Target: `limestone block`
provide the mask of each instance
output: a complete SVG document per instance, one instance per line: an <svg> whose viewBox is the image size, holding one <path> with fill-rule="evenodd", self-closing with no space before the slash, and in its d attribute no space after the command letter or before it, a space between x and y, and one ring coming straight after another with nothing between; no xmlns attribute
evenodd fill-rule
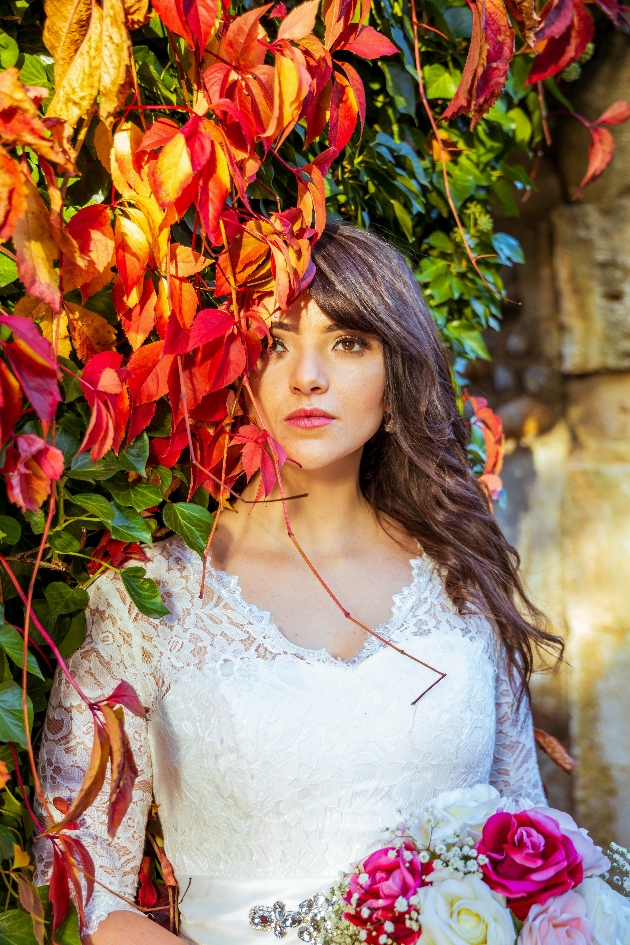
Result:
<svg viewBox="0 0 630 945"><path fill-rule="evenodd" d="M567 417L575 442L580 452L575 458L576 463L582 461L586 452L595 454L599 463L630 462L630 374L622 372L569 379L567 386L568 399Z"/></svg>
<svg viewBox="0 0 630 945"><path fill-rule="evenodd" d="M567 374L581 374L605 370L630 369L630 200L626 197L605 208L591 203L557 207L553 214L554 238L554 266L561 330L561 370Z"/></svg>

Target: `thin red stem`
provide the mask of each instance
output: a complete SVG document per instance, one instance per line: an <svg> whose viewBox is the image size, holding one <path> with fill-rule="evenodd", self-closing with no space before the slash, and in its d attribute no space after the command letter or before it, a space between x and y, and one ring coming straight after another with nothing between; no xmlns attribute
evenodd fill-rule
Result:
<svg viewBox="0 0 630 945"><path fill-rule="evenodd" d="M16 751L12 743L8 742L8 746L12 754L15 767L16 775L27 810L33 822L39 831L43 831L43 827L33 811L28 798L19 767L19 759Z"/></svg>

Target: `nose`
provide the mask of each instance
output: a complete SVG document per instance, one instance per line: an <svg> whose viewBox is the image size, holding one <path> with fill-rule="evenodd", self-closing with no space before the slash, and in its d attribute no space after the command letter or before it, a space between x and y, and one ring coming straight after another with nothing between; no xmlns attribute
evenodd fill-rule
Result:
<svg viewBox="0 0 630 945"><path fill-rule="evenodd" d="M329 384L327 373L321 359L313 349L301 351L293 364L289 380L289 385L292 393L299 393L308 395L324 393L328 390Z"/></svg>

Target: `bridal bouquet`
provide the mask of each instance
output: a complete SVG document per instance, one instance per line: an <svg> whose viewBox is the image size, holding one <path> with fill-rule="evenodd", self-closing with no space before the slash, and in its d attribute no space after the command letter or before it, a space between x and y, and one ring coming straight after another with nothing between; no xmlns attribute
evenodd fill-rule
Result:
<svg viewBox="0 0 630 945"><path fill-rule="evenodd" d="M559 945L630 945L630 901L605 881L617 870L613 880L628 894L630 890L628 852L613 843L609 860L567 813L501 797L489 784L442 793L394 831L386 843L366 857L353 874L345 874L326 898L326 904L299 933L301 940L346 945L363 941L369 945L415 945L421 937L423 945L516 945Z"/></svg>

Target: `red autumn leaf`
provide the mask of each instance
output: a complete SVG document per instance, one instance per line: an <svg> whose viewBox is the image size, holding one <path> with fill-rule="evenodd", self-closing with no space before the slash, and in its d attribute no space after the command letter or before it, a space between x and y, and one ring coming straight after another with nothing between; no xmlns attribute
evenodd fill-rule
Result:
<svg viewBox="0 0 630 945"><path fill-rule="evenodd" d="M168 374L174 356L163 356L164 342L158 341L142 347L132 355L128 362L129 376L127 386L133 402L135 406L154 402L168 392Z"/></svg>
<svg viewBox="0 0 630 945"><path fill-rule="evenodd" d="M155 11L166 28L187 40L190 45L194 45L190 32L186 24L186 20L183 14L181 0L152 0L152 5Z"/></svg>
<svg viewBox="0 0 630 945"><path fill-rule="evenodd" d="M630 102L619 100L610 105L594 123L596 125L616 125L624 122L630 119Z"/></svg>
<svg viewBox="0 0 630 945"><path fill-rule="evenodd" d="M114 704L121 705L138 717L142 718L146 717L147 710L143 707L135 688L124 680L119 683L111 694L105 698L98 701L101 702L110 702Z"/></svg>
<svg viewBox="0 0 630 945"><path fill-rule="evenodd" d="M136 351L144 342L152 330L156 320L156 310L157 297L150 275L143 283L140 299L134 306L121 314L121 324L133 350Z"/></svg>
<svg viewBox="0 0 630 945"><path fill-rule="evenodd" d="M53 844L53 865L49 888L49 898L52 904L53 912L53 932L57 931L64 921L68 912L70 901L68 874L64 859L56 844Z"/></svg>
<svg viewBox="0 0 630 945"><path fill-rule="evenodd" d="M80 839L64 834L64 840L71 853L71 858L68 858L70 880L73 885L81 926L85 926L84 904L89 903L94 891L95 866L91 855ZM85 886L85 898L83 894L83 886Z"/></svg>
<svg viewBox="0 0 630 945"><path fill-rule="evenodd" d="M80 787L74 799L62 819L50 825L47 830L47 834L54 834L58 833L72 822L78 820L87 808L91 806L98 795L104 783L110 751L109 739L106 730L94 720L94 735L91 756Z"/></svg>
<svg viewBox="0 0 630 945"><path fill-rule="evenodd" d="M341 48L345 51L352 52L361 57L368 59L378 58L385 56L398 54L400 51L388 38L370 26L362 26L351 41L337 48Z"/></svg>
<svg viewBox="0 0 630 945"><path fill-rule="evenodd" d="M586 172L576 192L572 197L573 201L578 198L586 186L596 180L606 168L612 159L615 145L612 135L607 128L594 125L589 127L591 138L588 153L588 164Z"/></svg>
<svg viewBox="0 0 630 945"><path fill-rule="evenodd" d="M116 264L124 287L125 295L128 297L144 276L151 256L151 246L144 230L135 219L120 215L116 217L115 241Z"/></svg>
<svg viewBox="0 0 630 945"><path fill-rule="evenodd" d="M366 109L366 100L364 86L362 81L356 69L349 63L340 62L339 65L351 85L358 111L362 132L365 123Z"/></svg>
<svg viewBox="0 0 630 945"><path fill-rule="evenodd" d="M65 255L63 261L64 291L68 292L76 288L83 287L92 282L99 276L106 272L105 281L110 281L109 267L114 253L114 237L109 208L98 205L92 205L81 209L73 216L66 226L66 232L74 239L79 251L88 261L87 268L81 268ZM93 286L90 295L97 291L100 286ZM83 299L87 298L89 294L84 294Z"/></svg>
<svg viewBox="0 0 630 945"><path fill-rule="evenodd" d="M129 444L149 426L155 414L157 407L155 402L150 404L145 404L135 407L130 417L128 435Z"/></svg>
<svg viewBox="0 0 630 945"><path fill-rule="evenodd" d="M190 345L188 350L193 350L206 343L223 336L235 327L234 319L230 312L223 309L203 309L197 315L193 323L190 334Z"/></svg>
<svg viewBox="0 0 630 945"><path fill-rule="evenodd" d="M136 151L136 153L143 151L151 151L168 143L180 130L179 126L174 122L167 118L160 117L153 122L144 135L141 142Z"/></svg>
<svg viewBox="0 0 630 945"><path fill-rule="evenodd" d="M14 340L10 342L0 342L26 397L31 403L40 420L47 422L54 418L58 403L61 398L57 381L57 370L53 361L50 343L42 336L38 328L28 318L17 316L0 316L0 324L4 324L12 331Z"/></svg>
<svg viewBox="0 0 630 945"><path fill-rule="evenodd" d="M9 156L4 149L0 147L0 241L5 241L12 236L17 222L26 208L26 181L23 173L16 161Z"/></svg>
<svg viewBox="0 0 630 945"><path fill-rule="evenodd" d="M275 5L268 15L272 18L279 18L281 19L287 16L287 11L286 6L283 2Z"/></svg>
<svg viewBox="0 0 630 945"><path fill-rule="evenodd" d="M25 177L26 199L24 210L16 222L13 234L19 276L29 293L43 300L53 308L53 312L59 312L61 305L61 296L59 288L59 277L54 265L59 256L59 249L51 231L51 224L49 212L33 181L30 177Z"/></svg>
<svg viewBox="0 0 630 945"><path fill-rule="evenodd" d="M610 18L614 25L619 25L620 11L624 7L620 7L618 0L595 0L598 7Z"/></svg>
<svg viewBox="0 0 630 945"><path fill-rule="evenodd" d="M573 0L572 17L570 24L563 33L544 42L544 46L535 58L526 83L528 86L557 75L570 64L578 60L594 37L594 19L582 0Z"/></svg>
<svg viewBox="0 0 630 945"><path fill-rule="evenodd" d="M90 449L91 462L96 462L104 456L114 444L114 439L117 425L116 412L118 396L122 392L124 382L129 372L121 368L122 356L115 352L103 352L92 357L85 367L81 379L81 388L92 411L90 421L82 443L77 453Z"/></svg>
<svg viewBox="0 0 630 945"><path fill-rule="evenodd" d="M266 430L262 430L253 425L249 424L239 428L238 432L232 439L233 443L244 444L241 456L243 468L249 481L256 472L260 471L261 475L260 485L256 497L256 501L263 496L268 496L272 491L276 482L275 470L271 452L275 451L279 470L286 460L286 453L280 444L271 437Z"/></svg>
<svg viewBox="0 0 630 945"><path fill-rule="evenodd" d="M354 92L350 83L344 75L338 72L334 74L330 108L329 141L331 147L340 152L350 140L355 129L358 112L358 107Z"/></svg>
<svg viewBox="0 0 630 945"><path fill-rule="evenodd" d="M470 403L475 413L470 423L480 429L483 435L486 451L486 456L484 468L484 474L498 476L503 464L505 441L501 420L488 405L484 398L468 396L466 392L464 398Z"/></svg>
<svg viewBox="0 0 630 945"><path fill-rule="evenodd" d="M101 561L109 563L118 568L130 560L149 561L148 557L136 542L128 543L122 540L112 539L110 531L105 531L102 536L97 546L92 553L91 560L87 565L88 572L93 575L101 568Z"/></svg>
<svg viewBox="0 0 630 945"><path fill-rule="evenodd" d="M153 908L158 903L158 894L151 877L152 869L152 858L146 855L142 860L139 875L140 886L138 894L138 901L141 907L147 909Z"/></svg>
<svg viewBox="0 0 630 945"><path fill-rule="evenodd" d="M200 50L204 50L213 32L218 12L218 0L181 0L184 21L195 39Z"/></svg>
<svg viewBox="0 0 630 945"><path fill-rule="evenodd" d="M571 25L573 18L573 0L549 0L541 12L540 17L541 23L534 35L534 42L560 37Z"/></svg>
<svg viewBox="0 0 630 945"><path fill-rule="evenodd" d="M472 38L462 78L453 100L442 116L442 121L448 121L464 113L472 115L471 128L490 109L499 97L504 86L514 49L514 32L503 0L482 0L478 3L468 0L473 16Z"/></svg>
<svg viewBox="0 0 630 945"><path fill-rule="evenodd" d="M24 86L19 77L18 68L13 67L0 71L0 138L11 147L17 144L32 148L40 157L57 164L66 171L73 172L75 155L69 146L60 148L59 143L63 141L63 136L51 134L46 122L40 118L37 109L42 99L49 94L49 90L45 88Z"/></svg>
<svg viewBox="0 0 630 945"><path fill-rule="evenodd" d="M4 362L0 360L0 450L13 434L14 429L22 411L22 395L19 382Z"/></svg>
<svg viewBox="0 0 630 945"><path fill-rule="evenodd" d="M5 475L8 499L18 505L22 510L37 511L50 493L52 480L59 480L64 471L64 457L59 449L47 443L35 434L22 434L15 439L15 447L9 446L6 451L4 465L1 471Z"/></svg>
<svg viewBox="0 0 630 945"><path fill-rule="evenodd" d="M190 336L190 331L182 325L175 311L172 311L168 319L166 333L164 341L164 353L171 356L185 353L189 350Z"/></svg>
<svg viewBox="0 0 630 945"><path fill-rule="evenodd" d="M121 708L114 709L106 703L99 707L104 717L106 729L110 744L111 774L108 813L108 833L110 837L114 837L131 802L134 783L138 775L130 745L124 726L124 716Z"/></svg>

